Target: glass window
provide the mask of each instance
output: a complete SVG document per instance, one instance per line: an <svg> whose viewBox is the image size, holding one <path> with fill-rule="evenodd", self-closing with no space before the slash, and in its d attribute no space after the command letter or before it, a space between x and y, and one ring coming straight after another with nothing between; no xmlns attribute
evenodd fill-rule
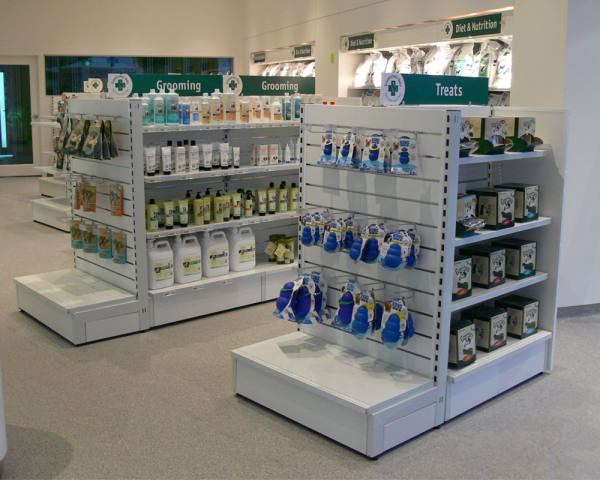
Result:
<svg viewBox="0 0 600 480"><path fill-rule="evenodd" d="M166 74L171 73L209 75L222 75L233 74L233 58L144 57L115 57L93 56L45 56L46 90L46 95L59 95L65 92L83 92L84 81L90 78L99 78L106 80L109 73L146 74Z"/></svg>

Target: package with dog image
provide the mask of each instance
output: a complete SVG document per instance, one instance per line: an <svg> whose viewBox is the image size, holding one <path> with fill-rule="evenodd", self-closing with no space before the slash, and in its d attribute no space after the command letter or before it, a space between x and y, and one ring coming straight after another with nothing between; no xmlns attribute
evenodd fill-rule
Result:
<svg viewBox="0 0 600 480"><path fill-rule="evenodd" d="M535 117L506 117L507 127L507 138L511 141L512 145L509 151L514 152L529 152L534 151L536 146L544 144L541 138L535 136L536 122Z"/></svg>
<svg viewBox="0 0 600 480"><path fill-rule="evenodd" d="M538 220L539 216L539 186L533 184L511 183L506 183L504 184L496 185L495 188L504 188L513 189L515 192L515 201L514 205L515 215L515 222L522 223Z"/></svg>
<svg viewBox="0 0 600 480"><path fill-rule="evenodd" d="M467 194L475 194L477 198L477 212L476 217L480 218L485 222L485 226L490 229L497 230L513 227L515 220L515 189L487 187L483 188L467 190Z"/></svg>
<svg viewBox="0 0 600 480"><path fill-rule="evenodd" d="M506 276L512 279L519 280L536 275L537 242L533 241L513 238L506 238L508 239L499 240L492 243L495 247L505 248L506 252Z"/></svg>
<svg viewBox="0 0 600 480"><path fill-rule="evenodd" d="M475 325L476 344L477 349L487 352L493 351L507 344L507 312L503 309L481 305L461 311L461 319L473 321Z"/></svg>
<svg viewBox="0 0 600 480"><path fill-rule="evenodd" d="M452 319L450 328L449 368L461 368L473 363L476 359L476 344L475 346L476 336L475 326L473 321Z"/></svg>
<svg viewBox="0 0 600 480"><path fill-rule="evenodd" d="M471 278L473 286L489 289L501 285L505 283L505 249L496 246L477 245L465 248L459 250L459 255L470 256L472 259L472 274Z"/></svg>
<svg viewBox="0 0 600 480"><path fill-rule="evenodd" d="M538 300L517 295L511 295L495 301L495 307L507 310L508 319L507 332L509 336L521 339L525 338L537 333L538 329L539 302Z"/></svg>
<svg viewBox="0 0 600 480"><path fill-rule="evenodd" d="M481 119L481 129L471 131L471 139L478 143L478 149L473 153L480 155L493 155L504 154L506 149L511 147L512 143L507 137L507 128L506 119L499 117L487 117Z"/></svg>
<svg viewBox="0 0 600 480"><path fill-rule="evenodd" d="M469 297L472 295L472 259L470 256L456 255L454 262L453 289L452 294L452 300L454 301Z"/></svg>

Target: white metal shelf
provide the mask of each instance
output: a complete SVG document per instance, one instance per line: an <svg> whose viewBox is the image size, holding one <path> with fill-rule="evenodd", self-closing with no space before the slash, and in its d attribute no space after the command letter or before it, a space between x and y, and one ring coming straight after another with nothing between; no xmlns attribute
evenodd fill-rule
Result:
<svg viewBox="0 0 600 480"><path fill-rule="evenodd" d="M34 170L42 172L46 174L52 175L55 177L60 177L66 174L71 174L69 173L71 172L60 169L55 168L57 167L51 166L34 166L33 168Z"/></svg>
<svg viewBox="0 0 600 480"><path fill-rule="evenodd" d="M531 346L537 343L550 340L552 336L551 332L540 330L535 334L523 339L519 339L508 336L506 345L491 352L485 352L477 349L475 362L463 368L458 369L448 368L448 383L457 383L496 365L505 358Z"/></svg>
<svg viewBox="0 0 600 480"><path fill-rule="evenodd" d="M261 129L270 128L279 128L300 127L300 122L285 121L287 122L271 122L249 123L232 123L210 124L173 125L155 126L149 126L143 127L143 133L146 134L170 132L202 131L235 130Z"/></svg>
<svg viewBox="0 0 600 480"><path fill-rule="evenodd" d="M539 217L538 220L524 223L516 223L515 226L507 229L493 230L483 229L476 231L475 235L460 238L456 236L454 243L454 247L460 247L471 244L502 237L541 227L551 223L551 218L547 217Z"/></svg>
<svg viewBox="0 0 600 480"><path fill-rule="evenodd" d="M299 171L300 167L300 163L292 163L288 164L276 165L266 167L248 166L243 166L239 168L231 168L224 170L214 170L189 173L165 175L145 176L145 184L170 183L176 183L180 181L211 178L221 178L231 176L239 176L253 174L263 174L276 175L282 172L290 173Z"/></svg>
<svg viewBox="0 0 600 480"><path fill-rule="evenodd" d="M59 129L61 128L60 124L56 122L31 122L31 125L34 126L41 126L54 128Z"/></svg>
<svg viewBox="0 0 600 480"><path fill-rule="evenodd" d="M512 160L528 159L544 157L548 154L546 150L535 150L532 152L511 152L495 155L473 155L466 157L459 158L459 165L469 165L474 164L496 162Z"/></svg>
<svg viewBox="0 0 600 480"><path fill-rule="evenodd" d="M522 288L528 286L544 281L548 278L548 273L538 271L534 276L520 280L506 279L504 284L490 289L486 289L477 287L473 287L471 297L452 302L452 306L451 311L457 311L507 294Z"/></svg>
<svg viewBox="0 0 600 480"><path fill-rule="evenodd" d="M204 277L200 280L184 284L174 283L172 286L160 289L149 290L150 295L168 294L172 292L179 292L189 290L195 291L200 290L205 286L213 284L226 284L231 282L231 281L244 278L260 277L266 274L273 274L293 271L298 268L298 264L295 262L291 264L278 264L274 262L268 262L264 261L257 261L255 268L241 272L230 271L228 274L215 277Z"/></svg>
<svg viewBox="0 0 600 480"><path fill-rule="evenodd" d="M70 232L70 228L67 223L63 223L60 218L72 218L71 203L66 197L59 197L57 198L53 198L35 199L30 201L32 209L32 215L33 221L59 229L66 232Z"/></svg>
<svg viewBox="0 0 600 480"><path fill-rule="evenodd" d="M279 213L271 215L259 216L255 216L248 218L245 217L238 220L231 220L227 222L205 224L203 225L195 225L191 224L186 227L176 227L170 230L162 228L158 231L154 232L146 232L147 239L153 239L188 234L192 233L225 229L234 227L251 226L271 222L290 219L298 216L297 212L288 212L284 213Z"/></svg>

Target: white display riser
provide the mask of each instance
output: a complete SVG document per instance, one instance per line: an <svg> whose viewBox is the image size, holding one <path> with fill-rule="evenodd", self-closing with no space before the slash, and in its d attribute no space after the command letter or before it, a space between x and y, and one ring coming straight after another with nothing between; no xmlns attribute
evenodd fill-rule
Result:
<svg viewBox="0 0 600 480"><path fill-rule="evenodd" d="M546 367L551 350L552 332L540 331L530 337L520 340L508 336L507 345L489 353L478 350L476 356L477 360L472 364L461 369L449 369L447 384L446 415L447 421L506 391L544 371Z"/></svg>
<svg viewBox="0 0 600 480"><path fill-rule="evenodd" d="M61 197L57 198L31 200L32 213L33 221L41 223L58 229L67 232L71 231L68 223L58 220L61 217L66 219L71 218L71 206L69 200L65 197Z"/></svg>
<svg viewBox="0 0 600 480"><path fill-rule="evenodd" d="M71 342L76 345L134 332L140 330L139 304L134 295L77 269L69 269L58 271L15 278L18 307Z"/></svg>
<svg viewBox="0 0 600 480"><path fill-rule="evenodd" d="M158 326L207 315L227 310L276 299L279 295L281 289L284 284L297 278L297 263L286 265L279 265L275 263L258 263L255 268L244 272L233 272L217 277L203 278L199 281L186 284L177 284L163 289L149 290L150 327Z"/></svg>
<svg viewBox="0 0 600 480"><path fill-rule="evenodd" d="M40 195L49 197L56 198L64 197L66 193L66 182L64 178L56 177L43 177L39 179L39 187Z"/></svg>
<svg viewBox="0 0 600 480"><path fill-rule="evenodd" d="M233 388L236 393L250 399L370 457L375 457L387 450L419 434L434 427L437 399L433 380L308 334L297 332L232 351L233 365Z"/></svg>

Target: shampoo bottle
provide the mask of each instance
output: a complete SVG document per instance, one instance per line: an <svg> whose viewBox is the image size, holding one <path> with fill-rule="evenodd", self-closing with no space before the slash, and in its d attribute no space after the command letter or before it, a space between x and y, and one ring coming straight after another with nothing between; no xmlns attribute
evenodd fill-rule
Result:
<svg viewBox="0 0 600 480"><path fill-rule="evenodd" d="M161 89L159 94L156 95L153 102L154 120L154 124L160 126L165 125L165 101L163 95L165 91Z"/></svg>
<svg viewBox="0 0 600 480"><path fill-rule="evenodd" d="M263 96L262 99L263 117L263 121L268 123L271 119L271 101L270 96Z"/></svg>
<svg viewBox="0 0 600 480"><path fill-rule="evenodd" d="M280 186L279 188L278 195L278 210L281 214L288 211L288 190L286 186L285 181L283 181Z"/></svg>
<svg viewBox="0 0 600 480"><path fill-rule="evenodd" d="M203 144L202 146L203 162L203 170L208 171L212 170L212 145L210 144Z"/></svg>
<svg viewBox="0 0 600 480"><path fill-rule="evenodd" d="M166 201L164 202L165 210L165 227L168 231L169 230L173 229L174 221L174 208L173 201Z"/></svg>
<svg viewBox="0 0 600 480"><path fill-rule="evenodd" d="M286 145L286 147L284 153L284 163L288 164L291 163L291 152L289 146Z"/></svg>
<svg viewBox="0 0 600 480"><path fill-rule="evenodd" d="M273 117L273 121L282 121L282 105L280 100L279 97L276 97L271 106L272 113Z"/></svg>
<svg viewBox="0 0 600 480"><path fill-rule="evenodd" d="M161 154L162 170L164 175L170 175L172 168L172 141L168 141L166 147L161 147Z"/></svg>
<svg viewBox="0 0 600 480"><path fill-rule="evenodd" d="M292 119L292 109L291 98L289 97L289 93L285 93L285 95L283 99L283 120L286 121L291 121Z"/></svg>
<svg viewBox="0 0 600 480"><path fill-rule="evenodd" d="M269 214L275 214L277 211L277 190L275 187L273 182L271 182L269 187L267 191L268 211Z"/></svg>
<svg viewBox="0 0 600 480"><path fill-rule="evenodd" d="M150 124L150 109L149 104L150 102L147 94L144 94L142 98L142 125L145 126L149 126Z"/></svg>
<svg viewBox="0 0 600 480"><path fill-rule="evenodd" d="M211 123L211 100L208 95L207 93L204 93L202 98L201 105L202 122L203 124L207 124Z"/></svg>
<svg viewBox="0 0 600 480"><path fill-rule="evenodd" d="M191 123L191 106L189 98L184 97L182 100L181 105L181 124L186 125L190 125Z"/></svg>
<svg viewBox="0 0 600 480"><path fill-rule="evenodd" d="M246 191L245 200L245 218L249 218L253 216L253 197L251 189Z"/></svg>
<svg viewBox="0 0 600 480"><path fill-rule="evenodd" d="M229 144L227 143L220 143L219 146L220 161L220 165L221 169L225 169L225 170L229 169L230 164L229 153Z"/></svg>
<svg viewBox="0 0 600 480"><path fill-rule="evenodd" d="M185 196L188 203L188 223L192 223L194 218L194 206L193 199L190 193L193 190L187 190L186 192L186 196Z"/></svg>
<svg viewBox="0 0 600 480"><path fill-rule="evenodd" d="M195 126L196 125L200 123L200 102L196 99L191 102L191 108L192 122Z"/></svg>
<svg viewBox="0 0 600 480"><path fill-rule="evenodd" d="M150 199L149 203L146 210L147 222L147 231L151 232L158 231L158 206L156 204L154 199Z"/></svg>
<svg viewBox="0 0 600 480"><path fill-rule="evenodd" d="M250 105L249 98L247 97L243 97L241 103L241 113L240 115L242 124L243 123L248 123L250 120Z"/></svg>
<svg viewBox="0 0 600 480"><path fill-rule="evenodd" d="M211 123L217 124L221 122L221 99L217 88L211 97Z"/></svg>
<svg viewBox="0 0 600 480"><path fill-rule="evenodd" d="M300 139L299 137L295 146L295 162L300 162Z"/></svg>
<svg viewBox="0 0 600 480"><path fill-rule="evenodd" d="M223 221L223 198L221 193L220 190L218 190L215 197L215 223L222 223Z"/></svg>
<svg viewBox="0 0 600 480"><path fill-rule="evenodd" d="M178 199L179 209L179 223L181 227L187 227L189 223L189 192L184 199Z"/></svg>
<svg viewBox="0 0 600 480"><path fill-rule="evenodd" d="M240 147L232 147L231 155L231 159L234 168L239 168L240 166Z"/></svg>
<svg viewBox="0 0 600 480"><path fill-rule="evenodd" d="M292 211L297 211L298 207L299 197L299 190L296 184L297 183L292 183L292 185L289 192L289 210Z"/></svg>
<svg viewBox="0 0 600 480"><path fill-rule="evenodd" d="M204 203L202 198L200 192L198 192L193 202L193 220L195 225L204 225Z"/></svg>
<svg viewBox="0 0 600 480"><path fill-rule="evenodd" d="M204 216L204 224L210 224L211 218L211 201L212 197L210 193L210 188L207 188L205 194L203 198Z"/></svg>
<svg viewBox="0 0 600 480"><path fill-rule="evenodd" d="M235 94L232 90L228 90L224 95L225 120L225 123L236 123L236 98Z"/></svg>
<svg viewBox="0 0 600 480"><path fill-rule="evenodd" d="M154 176L156 169L156 149L153 147L147 147L144 151L145 158L146 176Z"/></svg>
<svg viewBox="0 0 600 480"><path fill-rule="evenodd" d="M151 89L149 94L148 92L147 96L148 98L148 103L150 119L150 125L154 125L154 99L157 95L155 89Z"/></svg>
<svg viewBox="0 0 600 480"><path fill-rule="evenodd" d="M231 197L229 193L228 192L224 192L222 196L223 200L223 221L226 222L230 220L231 212Z"/></svg>
<svg viewBox="0 0 600 480"><path fill-rule="evenodd" d="M177 146L175 150L175 169L177 174L181 174L185 173L186 161L186 152L184 147L182 141L177 141Z"/></svg>
<svg viewBox="0 0 600 480"><path fill-rule="evenodd" d="M169 89L169 93L165 94L166 110L166 123L171 125L180 124L179 111L179 94L175 93L173 89Z"/></svg>
<svg viewBox="0 0 600 480"><path fill-rule="evenodd" d="M195 140L191 140L191 144L189 148L189 164L190 168L189 170L191 173L198 172L200 168L200 155L199 148Z"/></svg>
<svg viewBox="0 0 600 480"><path fill-rule="evenodd" d="M240 189L236 192L232 193L232 197L233 215L234 220L238 220L241 218L242 210L242 196L241 192L244 190Z"/></svg>
<svg viewBox="0 0 600 480"><path fill-rule="evenodd" d="M293 109L293 120L299 122L300 120L301 111L302 97L299 93L297 93L292 97Z"/></svg>
<svg viewBox="0 0 600 480"><path fill-rule="evenodd" d="M262 98L259 96L254 96L253 99L254 106L253 111L253 122L262 122L262 101L261 103Z"/></svg>
<svg viewBox="0 0 600 480"><path fill-rule="evenodd" d="M257 196L258 210L259 216L265 216L267 211L267 190L263 188L259 188L257 191Z"/></svg>
<svg viewBox="0 0 600 480"><path fill-rule="evenodd" d="M183 144L185 151L185 171L188 172L190 171L190 167L189 148L189 141L184 139Z"/></svg>

